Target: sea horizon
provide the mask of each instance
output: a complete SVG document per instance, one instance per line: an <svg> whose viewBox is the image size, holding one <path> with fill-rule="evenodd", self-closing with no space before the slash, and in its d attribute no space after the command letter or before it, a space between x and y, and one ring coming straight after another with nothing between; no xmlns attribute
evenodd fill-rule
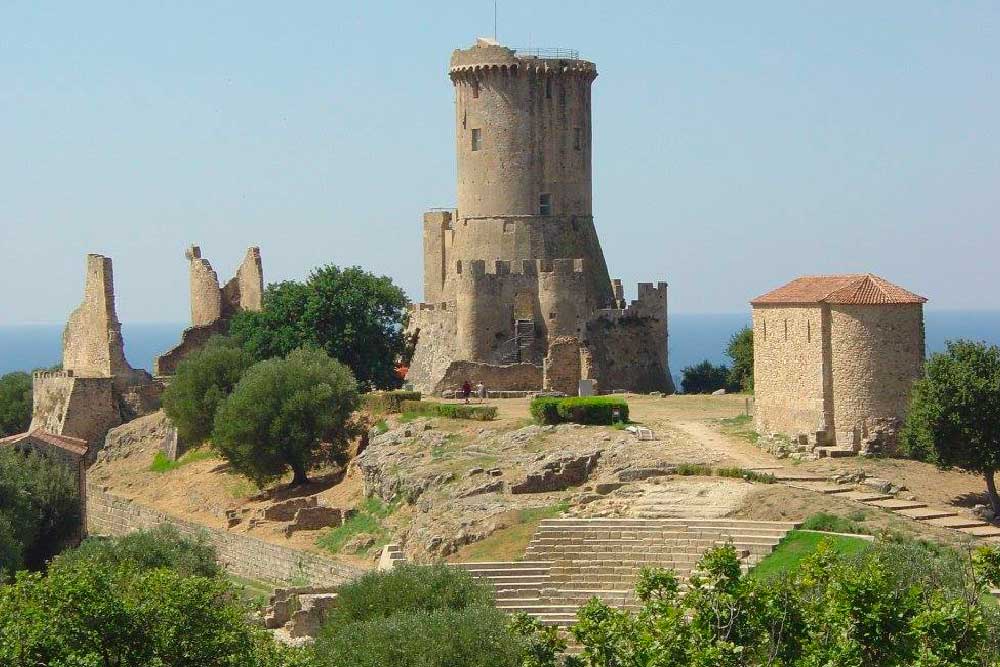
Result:
<svg viewBox="0 0 1000 667"><path fill-rule="evenodd" d="M671 374L679 385L681 369L706 359L716 364L729 362L724 352L729 339L736 331L750 323L750 312L724 313L674 313L669 316L668 352ZM0 374L49 367L61 361L61 339L64 323L15 323L0 326ZM943 351L947 340L970 339L1000 345L1000 310L925 310L926 345L928 354ZM133 367L151 370L153 358L176 345L187 323L173 322L132 322L122 325L126 356Z"/></svg>

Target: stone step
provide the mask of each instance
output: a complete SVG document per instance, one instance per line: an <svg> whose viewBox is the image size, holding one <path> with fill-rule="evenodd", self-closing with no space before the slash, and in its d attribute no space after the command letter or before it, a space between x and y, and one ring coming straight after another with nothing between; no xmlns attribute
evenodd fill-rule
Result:
<svg viewBox="0 0 1000 667"><path fill-rule="evenodd" d="M857 456L857 452L851 447L829 446L825 446L823 447L816 447L814 451L822 458L824 457L835 458L852 457Z"/></svg>
<svg viewBox="0 0 1000 667"><path fill-rule="evenodd" d="M795 488L807 490L827 495L842 494L850 493L852 491L851 487L827 482L791 482L786 485Z"/></svg>
<svg viewBox="0 0 1000 667"><path fill-rule="evenodd" d="M850 490L848 492L838 495L838 498L846 499L858 502L869 503L874 501L889 500L894 498L893 495L867 491Z"/></svg>
<svg viewBox="0 0 1000 667"><path fill-rule="evenodd" d="M925 521L934 519L938 519L957 516L957 512L944 508L922 507L924 508L903 509L895 510L896 513L919 521Z"/></svg>
<svg viewBox="0 0 1000 667"><path fill-rule="evenodd" d="M983 526L964 528L958 529L962 532L973 536L982 538L991 537L1000 537L1000 527L999 527L988 524Z"/></svg>
<svg viewBox="0 0 1000 667"><path fill-rule="evenodd" d="M892 498L892 499L872 501L865 504L887 510L898 510L923 508L927 507L926 503L915 501L910 501Z"/></svg>
<svg viewBox="0 0 1000 667"><path fill-rule="evenodd" d="M550 564L546 561L525 561L503 562L495 562L484 561L480 562L464 562L451 564L455 567L471 571L480 570L505 569L530 569L545 568Z"/></svg>
<svg viewBox="0 0 1000 667"><path fill-rule="evenodd" d="M829 480L826 476L818 475L810 473L798 472L785 469L770 472L774 475L776 481L783 482L791 482L795 481L810 482L828 482Z"/></svg>
<svg viewBox="0 0 1000 667"><path fill-rule="evenodd" d="M927 524L939 527L955 529L988 526L987 522L977 519L958 515L934 519L926 520Z"/></svg>
<svg viewBox="0 0 1000 667"><path fill-rule="evenodd" d="M505 603L496 605L498 609L512 613L521 612L534 615L535 614L545 613L549 614L558 613L575 615L579 605L571 604L561 605L539 604L516 604Z"/></svg>
<svg viewBox="0 0 1000 667"><path fill-rule="evenodd" d="M667 526L689 525L739 527L762 527L790 529L797 527L797 522L760 521L729 519L657 519L653 520L639 519L574 519L568 518L564 519L554 518L541 521L540 527L566 527L570 526L583 527L606 526L639 527L662 525ZM825 480L827 478L811 476L809 479Z"/></svg>

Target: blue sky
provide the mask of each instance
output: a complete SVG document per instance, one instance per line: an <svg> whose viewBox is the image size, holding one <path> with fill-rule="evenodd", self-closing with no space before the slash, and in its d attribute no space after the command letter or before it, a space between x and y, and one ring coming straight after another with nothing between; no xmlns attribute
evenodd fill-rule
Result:
<svg viewBox="0 0 1000 667"><path fill-rule="evenodd" d="M261 245L267 281L301 277L319 263L356 264L391 276L419 301L421 285L420 222L424 209L454 204L455 176L451 85L445 73L450 52L493 30L493 2L138 2L48 3L0 2L0 272L4 285L0 324L63 320L81 297L84 252L99 252L114 257L120 318L129 321L186 321L188 314L185 246L197 242L225 280L250 244ZM575 48L599 66L594 89L594 209L610 270L633 290L636 281L667 279L674 312L723 312L745 310L748 299L803 273L873 271L929 297L933 308L1000 309L1000 81L1000 2L604 2L546 3L499 0L498 37L507 45Z"/></svg>

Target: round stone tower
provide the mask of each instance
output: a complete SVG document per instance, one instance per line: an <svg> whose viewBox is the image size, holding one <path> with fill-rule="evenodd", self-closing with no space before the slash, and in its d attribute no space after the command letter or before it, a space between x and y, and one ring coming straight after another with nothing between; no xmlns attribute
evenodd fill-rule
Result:
<svg viewBox="0 0 1000 667"><path fill-rule="evenodd" d="M473 47L453 52L449 70L456 92L456 131L458 178L458 211L460 219L502 216L592 216L591 173L591 84L597 75L596 66L570 51L519 52L482 38Z"/></svg>

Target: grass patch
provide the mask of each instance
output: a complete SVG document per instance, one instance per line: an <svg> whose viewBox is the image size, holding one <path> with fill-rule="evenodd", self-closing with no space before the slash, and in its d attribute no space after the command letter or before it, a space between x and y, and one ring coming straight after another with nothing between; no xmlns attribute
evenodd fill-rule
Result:
<svg viewBox="0 0 1000 667"><path fill-rule="evenodd" d="M384 525L384 521L395 509L394 505L385 503L377 498L368 498L361 505L356 513L340 526L331 529L317 538L317 545L333 553L339 553L348 540L357 535L365 533L373 535L376 541L374 545L364 552L368 553L373 549L380 548L388 542L388 532Z"/></svg>
<svg viewBox="0 0 1000 667"><path fill-rule="evenodd" d="M248 479L240 479L227 486L226 490L228 495L234 499L242 499L258 494L262 489Z"/></svg>
<svg viewBox="0 0 1000 667"><path fill-rule="evenodd" d="M467 546L455 554L454 560L475 562L492 561L519 561L524 559L524 551L542 520L556 517L569 509L570 501L562 501L550 506L519 510L515 512L509 525L505 528L496 531L485 539Z"/></svg>
<svg viewBox="0 0 1000 667"><path fill-rule="evenodd" d="M863 538L834 535L797 530L792 530L769 555L750 571L751 576L764 579L780 576L793 571L804 559L815 551L821 542L827 542L835 553L844 556L857 555L869 547L871 543Z"/></svg>
<svg viewBox="0 0 1000 667"><path fill-rule="evenodd" d="M812 515L803 521L801 528L804 529L838 533L861 534L870 534L871 530L862 524L866 517L863 511L858 510L845 517L825 512L820 512Z"/></svg>
<svg viewBox="0 0 1000 667"><path fill-rule="evenodd" d="M226 573L225 577L229 580L240 597L255 609L262 610L267 604L269 598L275 589L275 585L264 581L242 577L234 574Z"/></svg>
<svg viewBox="0 0 1000 667"><path fill-rule="evenodd" d="M682 476L711 476L713 473L713 468L709 465L693 463L684 463L677 466L675 473Z"/></svg>
<svg viewBox="0 0 1000 667"><path fill-rule="evenodd" d="M753 416L745 415L738 416L719 420L723 432L731 436L745 440L750 443L756 445L760 437L758 433L753 428Z"/></svg>
<svg viewBox="0 0 1000 667"><path fill-rule="evenodd" d="M382 419L376 423L374 427L379 434L383 434L389 431L389 426L386 420Z"/></svg>
<svg viewBox="0 0 1000 667"><path fill-rule="evenodd" d="M747 481L759 483L770 484L775 483L776 479L773 474L760 472L737 467L724 467L715 470L715 475L723 477L739 478Z"/></svg>
<svg viewBox="0 0 1000 667"><path fill-rule="evenodd" d="M403 416L411 414L423 416L435 416L453 419L465 419L479 421L491 421L496 418L498 410L497 406L481 404L447 403L442 403L427 401L415 401L407 400L402 403Z"/></svg>
<svg viewBox="0 0 1000 667"><path fill-rule="evenodd" d="M199 448L187 452L176 460L172 461L161 451L156 453L149 469L153 472L160 473L164 473L194 462L216 458L216 454L208 448Z"/></svg>

